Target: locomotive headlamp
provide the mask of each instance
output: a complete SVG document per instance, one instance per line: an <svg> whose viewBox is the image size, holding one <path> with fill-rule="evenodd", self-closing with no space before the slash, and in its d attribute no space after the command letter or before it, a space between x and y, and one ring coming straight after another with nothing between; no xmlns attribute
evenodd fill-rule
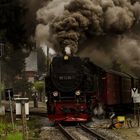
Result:
<svg viewBox="0 0 140 140"><path fill-rule="evenodd" d="M54 91L53 94L54 97L57 97L58 96L58 92L56 91Z"/></svg>
<svg viewBox="0 0 140 140"><path fill-rule="evenodd" d="M81 90L77 90L75 93L75 95L79 96L81 94L80 91Z"/></svg>
<svg viewBox="0 0 140 140"><path fill-rule="evenodd" d="M64 57L64 60L68 60L69 58L66 54Z"/></svg>

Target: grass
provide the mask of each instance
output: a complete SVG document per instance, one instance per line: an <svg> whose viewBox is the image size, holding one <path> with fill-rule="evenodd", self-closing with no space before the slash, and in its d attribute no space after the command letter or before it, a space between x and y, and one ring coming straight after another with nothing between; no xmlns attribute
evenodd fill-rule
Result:
<svg viewBox="0 0 140 140"><path fill-rule="evenodd" d="M0 140L22 140L22 121L15 121L15 128L13 131L12 125L9 120L10 119L6 119L8 115L4 117L5 118L0 117ZM29 137L34 139L35 138L39 138L39 130L40 126L38 122L38 120L39 118L35 116L36 117L32 117L28 122L27 120L27 125L29 129L28 131L28 135Z"/></svg>
<svg viewBox="0 0 140 140"><path fill-rule="evenodd" d="M14 132L16 133L11 133L7 135L6 140L22 140L22 133L18 132Z"/></svg>
<svg viewBox="0 0 140 140"><path fill-rule="evenodd" d="M8 135L6 134L12 131L12 126L13 125L9 124L3 122L0 122L0 136L3 135Z"/></svg>
<svg viewBox="0 0 140 140"><path fill-rule="evenodd" d="M18 130L15 130L13 131L12 125L5 120L0 118L0 140L22 140L22 133L18 132Z"/></svg>

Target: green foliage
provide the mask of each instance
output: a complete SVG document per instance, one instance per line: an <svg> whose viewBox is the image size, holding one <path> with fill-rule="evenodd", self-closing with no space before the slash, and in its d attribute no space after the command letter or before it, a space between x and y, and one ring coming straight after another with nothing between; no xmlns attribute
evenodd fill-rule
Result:
<svg viewBox="0 0 140 140"><path fill-rule="evenodd" d="M14 92L16 93L20 92L24 93L27 92L25 93L30 93L31 91L32 84L29 82L27 80L25 75L23 75L18 79L16 79L13 83Z"/></svg>
<svg viewBox="0 0 140 140"><path fill-rule="evenodd" d="M3 38L4 38L13 44L16 44L15 48L20 47L16 45L19 44L25 39L25 32L24 23L22 19L25 14L25 8L23 8L23 4L18 0L1 0L0 3L0 18L1 16L0 25L0 31L3 32Z"/></svg>
<svg viewBox="0 0 140 140"><path fill-rule="evenodd" d="M0 120L0 138L2 135L5 136L4 140L22 140L22 133L18 132L17 130L13 131L12 125L8 123L4 120Z"/></svg>
<svg viewBox="0 0 140 140"><path fill-rule="evenodd" d="M15 76L22 73L23 69L24 71L25 64L24 62L25 54L22 53L21 50L18 50L14 51L12 47L12 44L11 46L8 42L8 44L6 44L5 54L2 67L2 71L4 74L4 78L2 79L6 79L5 84L8 86L11 81L11 83L15 80Z"/></svg>
<svg viewBox="0 0 140 140"><path fill-rule="evenodd" d="M43 93L44 86L44 82L42 81L36 81L35 83L34 81L33 88L34 86L36 90L41 93L42 91Z"/></svg>
<svg viewBox="0 0 140 140"><path fill-rule="evenodd" d="M8 134L6 140L22 140L22 133L18 132L14 132L16 133L12 133Z"/></svg>
<svg viewBox="0 0 140 140"><path fill-rule="evenodd" d="M23 50L27 50L31 47L24 44L27 44L28 37L26 33L27 31L25 27L25 15L27 11L27 10L23 2L25 1L13 0L0 0L0 18L1 16L0 25L0 41L1 39L5 41L5 45L3 63L2 67L3 75L4 82L6 85L6 87L12 86L14 85L12 85L16 75L23 73L25 66L24 60L27 56L29 52L30 51L25 51Z"/></svg>
<svg viewBox="0 0 140 140"><path fill-rule="evenodd" d="M5 124L1 123L0 123L0 134L4 134L5 132L5 127L6 129Z"/></svg>
<svg viewBox="0 0 140 140"><path fill-rule="evenodd" d="M12 130L12 125L10 124L5 123L1 121L0 124L0 135L5 134L6 136L8 132L9 134Z"/></svg>
<svg viewBox="0 0 140 140"><path fill-rule="evenodd" d="M5 86L2 82L0 85L0 92L3 92L5 88Z"/></svg>

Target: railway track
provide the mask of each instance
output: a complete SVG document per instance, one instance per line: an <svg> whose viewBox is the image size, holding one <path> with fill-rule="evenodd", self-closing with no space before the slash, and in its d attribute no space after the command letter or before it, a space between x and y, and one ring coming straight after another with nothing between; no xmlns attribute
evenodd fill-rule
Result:
<svg viewBox="0 0 140 140"><path fill-rule="evenodd" d="M77 140L64 128L61 124L57 124L59 130L65 135L68 140Z"/></svg>
<svg viewBox="0 0 140 140"><path fill-rule="evenodd" d="M82 124L79 124L79 125L81 128L82 129L93 136L94 137L98 140L107 140L107 139L98 133L93 130L92 130L86 126Z"/></svg>
<svg viewBox="0 0 140 140"><path fill-rule="evenodd" d="M84 125L80 123L77 128L80 129L82 129L86 134L87 136L89 134L90 135L94 138L92 139L99 140L106 140L108 139L104 137L98 133L94 130L92 128L92 130L85 125ZM71 133L67 128L69 127L65 128L59 123L55 126L59 129L59 132L60 130L62 134L69 140L77 140L77 137L76 139L74 135L73 137L73 133L72 135ZM30 116L31 115L35 115L43 117L47 117L47 114L43 112L44 113L40 112L31 112ZM76 130L76 127L75 128Z"/></svg>
<svg viewBox="0 0 140 140"><path fill-rule="evenodd" d="M88 138L85 139L99 140L107 140L107 139L99 134L93 130L90 129L86 126L82 124L79 124L78 128L75 127L74 126L72 131L74 132L78 130L76 129L82 129L86 134L86 137L85 135L83 136ZM61 131L61 134L62 132L64 136L69 140L77 140L82 139L83 140L82 135L80 139L80 136L78 139L76 136L72 136L75 134L71 134L73 133L71 132L65 128L60 124L57 124L57 128ZM91 135L90 139L89 137L88 134L89 135Z"/></svg>

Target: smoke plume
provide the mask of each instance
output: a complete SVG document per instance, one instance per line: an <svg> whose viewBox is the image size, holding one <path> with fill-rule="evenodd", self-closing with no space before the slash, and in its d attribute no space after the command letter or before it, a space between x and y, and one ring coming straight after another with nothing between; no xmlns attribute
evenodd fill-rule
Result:
<svg viewBox="0 0 140 140"><path fill-rule="evenodd" d="M48 3L44 4L44 7L40 8L37 12L36 16L37 20L39 23L36 28L36 39L37 45L46 44L48 44L46 45L55 49L55 50L59 50L59 48L54 46L56 45L57 47L58 43L58 42L55 36L50 30L50 25L52 24L53 20L60 16L63 16L64 12L64 6L70 2L70 0L54 0Z"/></svg>
<svg viewBox="0 0 140 140"><path fill-rule="evenodd" d="M129 0L70 0L63 0L63 2L59 0L53 0L53 1L49 3L46 7L44 7L37 12L37 19L41 21L45 26L49 26L49 37L51 34L51 39L55 40L59 45L62 49L62 51L65 46L69 46L75 54L77 52L79 43L91 36L98 35L103 35L108 33L119 34L123 33L131 28L134 24L136 22L140 19L140 3L136 2L132 4Z"/></svg>
<svg viewBox="0 0 140 140"><path fill-rule="evenodd" d="M91 60L97 65L107 69L112 69L114 64L114 62L118 62L118 64L120 64L119 70L120 69L123 71L140 76L140 40L139 42L140 38L139 35L132 33L131 32L124 35L116 36L108 36L103 38L99 37L90 39L88 42L89 43L85 43L81 46L83 47L81 51L79 53L80 56L85 57L90 57ZM86 46L86 47L83 46L87 45Z"/></svg>
<svg viewBox="0 0 140 140"><path fill-rule="evenodd" d="M140 19L140 4L139 0L51 0L48 4L44 4L42 8L37 11L37 19L39 23L36 29L36 39L39 44L44 44L44 43L58 51L58 50L62 52L66 46L70 47L73 53L78 53L82 56L89 56L93 59L95 63L99 64L104 67L111 67L112 63L112 58L116 60L118 59L122 64L126 64L130 69L139 68L139 44L138 37L135 33L131 33L132 29L139 34L139 25L138 23ZM137 51L137 57L132 57L132 53L132 49L134 49L133 51ZM117 37L121 34L124 34L123 38ZM131 66L128 62L134 63ZM133 25L137 25L136 27Z"/></svg>

